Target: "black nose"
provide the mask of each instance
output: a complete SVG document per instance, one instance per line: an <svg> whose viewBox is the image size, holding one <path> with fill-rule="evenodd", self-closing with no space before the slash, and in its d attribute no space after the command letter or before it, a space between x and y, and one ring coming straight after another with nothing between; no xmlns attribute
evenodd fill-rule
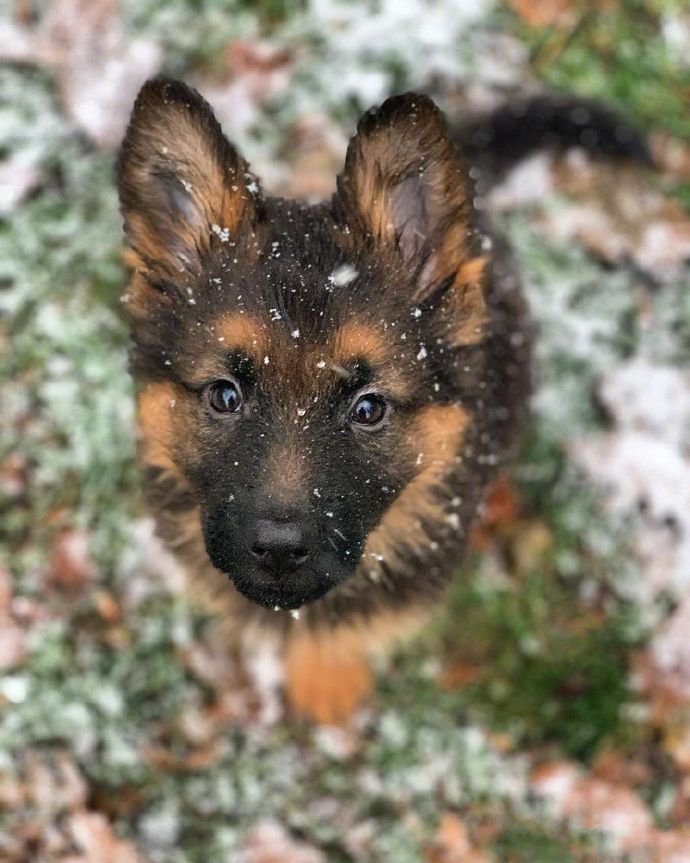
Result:
<svg viewBox="0 0 690 863"><path fill-rule="evenodd" d="M274 575L295 571L311 556L305 529L298 522L280 522L270 519L258 519L255 524L250 546L250 552L262 569Z"/></svg>

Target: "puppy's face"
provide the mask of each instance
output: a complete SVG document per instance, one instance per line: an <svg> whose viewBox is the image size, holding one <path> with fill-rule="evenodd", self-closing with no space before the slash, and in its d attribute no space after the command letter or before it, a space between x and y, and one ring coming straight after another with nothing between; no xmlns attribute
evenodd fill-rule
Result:
<svg viewBox="0 0 690 863"><path fill-rule="evenodd" d="M483 260L475 254L464 176L439 112L424 97L398 97L362 119L331 205L311 208L263 196L256 179L222 134L206 102L183 85L159 81L146 84L137 101L120 159L120 193L134 274L126 300L134 328L133 371L140 383L139 410L143 462L151 480L176 491L157 505L179 510L180 531L200 531L209 560L248 598L264 606L294 608L318 598L363 570L376 571L391 548L428 539L441 522L453 524L453 502L444 482L461 452L472 417L462 402L461 362L470 370L472 350L482 341L485 313L482 286Z"/></svg>

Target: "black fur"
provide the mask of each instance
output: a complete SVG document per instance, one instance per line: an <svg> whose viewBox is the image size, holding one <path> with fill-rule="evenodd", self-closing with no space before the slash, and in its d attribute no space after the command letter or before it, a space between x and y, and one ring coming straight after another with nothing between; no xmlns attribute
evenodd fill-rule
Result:
<svg viewBox="0 0 690 863"><path fill-rule="evenodd" d="M262 606L296 607L310 601L308 616L316 625L434 601L443 590L464 548L482 492L497 466L513 449L527 410L531 335L517 275L508 249L499 237L492 240L473 212L469 168L451 145L441 113L427 98L410 94L391 98L361 119L333 200L314 207L262 195L235 150L225 141L206 101L184 85L156 80L145 87L136 105L120 158L119 177L123 214L137 269L130 292L133 374L141 385L168 382L179 403L170 415L174 440L155 444L167 457L143 452L148 497L163 536L190 568L219 586L225 572L240 592ZM592 103L534 100L463 127L458 134L473 165L488 165L492 176L545 140L567 145L584 130L574 111L578 106L589 111L586 131L597 131L597 150L646 159L640 140L626 132L611 144L607 135L623 128L616 116ZM453 409L462 406L473 420L445 458L438 476L421 487L419 514L382 533L391 514L420 472L419 457L431 463L438 453L415 451L416 423L429 407ZM276 581L259 570L251 543L259 521L299 525L311 556L306 564ZM349 368L327 375L316 366L318 356L330 357L339 332L351 322L384 340L382 357L353 356ZM371 388L385 392L393 409L388 421L373 433L352 427L347 410L368 377ZM231 345L219 344L217 327L227 313L260 321L265 357L244 357ZM220 419L209 411L204 392L213 379L234 377L247 399L241 415ZM489 257L475 300L471 285L455 284L465 263ZM291 448L300 478L279 496L281 454ZM215 207L224 207L238 225L224 241L211 228ZM486 305L487 317L481 337L464 334L477 304ZM242 616L271 617L245 602L227 585L233 605ZM332 277L344 264L357 273L346 287L333 286ZM372 537L380 536L384 554L362 557ZM203 197L189 178L192 174L204 189ZM200 165L189 163L201 145Z"/></svg>

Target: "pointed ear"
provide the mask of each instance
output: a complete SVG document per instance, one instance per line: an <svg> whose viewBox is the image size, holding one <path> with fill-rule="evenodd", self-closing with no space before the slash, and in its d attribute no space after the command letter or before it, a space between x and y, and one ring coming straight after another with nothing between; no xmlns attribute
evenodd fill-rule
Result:
<svg viewBox="0 0 690 863"><path fill-rule="evenodd" d="M413 94L391 97L379 108L364 115L348 148L344 170L339 179L334 204L335 216L360 235L365 234L375 246L387 248L399 256L403 265L417 274L415 303L430 298L437 287L456 283L476 282L483 268L483 261L478 257L473 227L472 197L467 168L453 145L443 114L428 97Z"/></svg>
<svg viewBox="0 0 690 863"><path fill-rule="evenodd" d="M233 240L243 225L253 220L255 209L254 191L258 187L245 162L226 139L207 102L194 90L179 82L155 78L143 86L136 100L120 154L118 166L119 193L126 235L130 250L128 260L137 267L160 278L173 277L181 273L198 274L204 258L214 242Z"/></svg>

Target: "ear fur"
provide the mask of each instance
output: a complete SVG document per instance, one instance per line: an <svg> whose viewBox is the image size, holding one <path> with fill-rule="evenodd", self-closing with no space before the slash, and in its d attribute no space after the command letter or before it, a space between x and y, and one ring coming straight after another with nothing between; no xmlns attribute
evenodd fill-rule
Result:
<svg viewBox="0 0 690 863"><path fill-rule="evenodd" d="M145 83L136 100L120 154L118 166L119 193L126 235L130 249L128 259L135 267L160 279L179 277L179 273L198 274L204 257L218 236L233 240L242 225L254 217L255 201L247 186L254 178L248 174L248 165L226 139L207 102L194 90L179 82L158 78Z"/></svg>
<svg viewBox="0 0 690 863"><path fill-rule="evenodd" d="M478 260L475 247L471 193L467 169L452 142L442 113L429 97L413 94L389 98L379 108L364 115L348 148L344 170L339 177L334 203L336 218L370 240L376 246L394 250L401 257L403 266L418 273L415 301L421 302L428 298L437 286L453 283L460 274L472 271L474 281L482 269L477 264L467 269L468 262Z"/></svg>

